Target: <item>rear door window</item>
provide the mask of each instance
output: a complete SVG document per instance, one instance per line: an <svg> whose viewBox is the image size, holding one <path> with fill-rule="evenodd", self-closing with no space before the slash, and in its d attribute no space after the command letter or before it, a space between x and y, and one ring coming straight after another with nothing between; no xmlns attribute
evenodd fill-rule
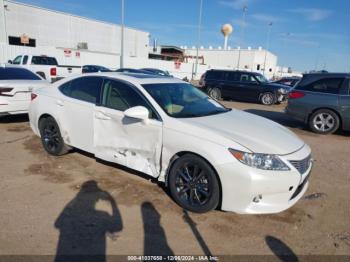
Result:
<svg viewBox="0 0 350 262"><path fill-rule="evenodd" d="M224 75L223 73L225 72L221 71L208 71L206 75L206 78L212 80L223 80Z"/></svg>
<svg viewBox="0 0 350 262"><path fill-rule="evenodd" d="M58 65L57 60L53 57L37 56L33 56L32 59L31 63L35 65Z"/></svg>
<svg viewBox="0 0 350 262"><path fill-rule="evenodd" d="M344 80L343 78L325 78L316 81L307 85L300 85L298 86L298 90L310 91L322 93L335 94L339 94L342 84Z"/></svg>
<svg viewBox="0 0 350 262"><path fill-rule="evenodd" d="M235 72L229 72L227 75L227 80L230 81L239 81L239 73Z"/></svg>
<svg viewBox="0 0 350 262"><path fill-rule="evenodd" d="M23 57L23 61L22 64L25 65L27 64L28 60L28 56L27 55Z"/></svg>
<svg viewBox="0 0 350 262"><path fill-rule="evenodd" d="M72 98L87 102L97 104L95 103L100 103L101 92L103 80L101 77L82 77L73 80L62 85L59 88L62 93Z"/></svg>

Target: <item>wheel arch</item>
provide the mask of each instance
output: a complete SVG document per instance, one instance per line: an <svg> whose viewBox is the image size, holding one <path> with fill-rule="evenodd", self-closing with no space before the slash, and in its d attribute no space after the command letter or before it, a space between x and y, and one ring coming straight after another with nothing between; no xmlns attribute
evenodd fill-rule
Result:
<svg viewBox="0 0 350 262"><path fill-rule="evenodd" d="M56 122L60 130L62 136L66 144L69 144L69 138L65 135L64 129L59 120L57 116L56 118L55 115L50 113L44 112L46 113L42 113L38 119L37 124L38 130L40 135L40 121L46 118L50 118L49 117L53 118Z"/></svg>
<svg viewBox="0 0 350 262"><path fill-rule="evenodd" d="M165 175L165 184L167 188L168 186L168 176L170 172L170 171L177 159L187 154L191 154L196 156L202 159L203 160L211 167L215 174L217 179L218 179L219 188L220 192L219 197L219 203L217 208L221 208L222 202L222 196L223 192L222 189L222 185L221 180L215 167L210 163L211 162L201 155L192 151L181 151L176 153L170 158L170 159Z"/></svg>
<svg viewBox="0 0 350 262"><path fill-rule="evenodd" d="M54 119L55 119L56 123L58 121L51 115L47 113L45 113L41 115L40 116L38 119L38 123L37 123L39 130L40 128L40 123L43 119L47 118L51 118L50 117Z"/></svg>
<svg viewBox="0 0 350 262"><path fill-rule="evenodd" d="M313 109L309 114L307 118L307 123L309 123L311 117L316 111L321 110L329 110L336 114L338 116L339 120L339 128L342 129L343 129L343 120L341 114L339 114L339 112L333 108L329 107L320 107Z"/></svg>

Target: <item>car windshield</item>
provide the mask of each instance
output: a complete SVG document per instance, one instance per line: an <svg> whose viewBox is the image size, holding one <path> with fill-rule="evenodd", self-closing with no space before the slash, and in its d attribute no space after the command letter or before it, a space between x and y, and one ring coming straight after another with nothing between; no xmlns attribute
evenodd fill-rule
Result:
<svg viewBox="0 0 350 262"><path fill-rule="evenodd" d="M228 109L209 97L204 93L193 86L189 84L183 83L161 83L157 84L144 84L143 86L146 91L151 95L160 106L169 116L177 118L181 118L198 117L211 115L218 114L230 111L230 109Z"/></svg>
<svg viewBox="0 0 350 262"><path fill-rule="evenodd" d="M40 80L42 79L32 72L26 69L22 68L0 67L0 80Z"/></svg>
<svg viewBox="0 0 350 262"><path fill-rule="evenodd" d="M262 83L265 83L270 82L265 78L266 77L260 74L256 74L255 76L258 80L258 81Z"/></svg>

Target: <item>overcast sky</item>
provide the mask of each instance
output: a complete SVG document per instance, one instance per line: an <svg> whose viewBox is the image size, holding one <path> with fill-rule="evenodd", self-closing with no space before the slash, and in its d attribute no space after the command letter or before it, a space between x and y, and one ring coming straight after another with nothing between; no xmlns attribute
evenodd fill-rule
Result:
<svg viewBox="0 0 350 262"><path fill-rule="evenodd" d="M203 0L203 12L202 35L200 44L206 47L210 45L215 47L223 45L223 38L220 32L221 25L225 23L231 23L235 29L229 40L229 45L233 47L243 41L243 47L251 46L253 48L260 46L266 47L268 27L271 22L270 50L278 56L278 64L284 66L290 66L295 70L325 69L331 71L343 71L350 72L350 0L250 0ZM193 46L197 44L197 29L200 0L125 0L125 25L148 31L151 35L151 39L156 38L159 44ZM62 0L58 1L48 0L17 0L17 1L115 23L120 23L120 0ZM247 6L246 21L243 21L243 6ZM245 28L242 40L242 27Z"/></svg>

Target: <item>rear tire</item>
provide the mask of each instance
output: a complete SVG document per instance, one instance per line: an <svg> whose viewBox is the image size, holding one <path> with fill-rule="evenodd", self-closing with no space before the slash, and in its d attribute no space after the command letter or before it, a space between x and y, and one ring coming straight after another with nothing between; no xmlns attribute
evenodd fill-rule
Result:
<svg viewBox="0 0 350 262"><path fill-rule="evenodd" d="M319 134L331 134L335 132L339 129L340 124L340 120L338 116L334 111L326 109L320 109L315 112L310 116L309 121L309 126L312 131Z"/></svg>
<svg viewBox="0 0 350 262"><path fill-rule="evenodd" d="M215 172L207 162L198 156L191 154L187 154L177 159L170 170L168 183L171 195L176 202L182 207L187 210L198 213L204 213L214 209L218 206L220 198L220 189L218 180Z"/></svg>
<svg viewBox="0 0 350 262"><path fill-rule="evenodd" d="M51 117L47 117L42 119L41 119L39 123L39 127L41 138L41 139L43 146L47 153L48 153L55 156L59 156L65 154L69 151L69 147L65 144L60 132L59 127L56 121Z"/></svg>
<svg viewBox="0 0 350 262"><path fill-rule="evenodd" d="M221 93L220 89L215 87L216 88L209 89L209 96L216 100L222 100Z"/></svg>

